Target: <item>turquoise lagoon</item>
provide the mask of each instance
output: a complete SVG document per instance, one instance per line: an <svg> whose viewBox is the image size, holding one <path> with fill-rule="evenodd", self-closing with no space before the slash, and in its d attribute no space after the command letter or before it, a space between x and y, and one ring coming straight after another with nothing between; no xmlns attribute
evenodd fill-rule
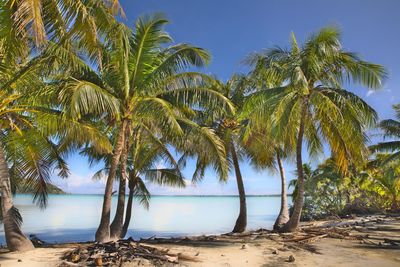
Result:
<svg viewBox="0 0 400 267"><path fill-rule="evenodd" d="M127 236L131 236L136 239L154 236L162 237L190 235L215 234L229 232L233 228L239 209L239 200L237 196L152 196L150 204L148 211L135 202L134 206L131 223ZM23 230L27 235L34 234L42 240L53 243L60 242L85 241L93 240L95 231L99 221L103 199L101 195L70 195L50 195L48 207L42 210L32 203L32 195L15 195L15 205L23 216ZM248 214L248 229L271 228L279 211L280 201L280 196L247 196ZM0 223L0 244L5 245L3 227ZM117 197L113 197L113 204L116 204Z"/></svg>

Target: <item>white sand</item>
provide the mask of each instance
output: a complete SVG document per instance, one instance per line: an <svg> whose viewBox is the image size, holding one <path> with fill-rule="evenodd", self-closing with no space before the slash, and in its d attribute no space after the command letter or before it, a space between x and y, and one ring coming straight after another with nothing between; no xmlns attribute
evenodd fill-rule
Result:
<svg viewBox="0 0 400 267"><path fill-rule="evenodd" d="M242 250L242 244L238 243L230 244L222 244L212 241L208 244L202 246L169 244L155 245L156 247L169 249L171 253L180 253L197 258L200 262L181 261L182 266L267 266L321 266L325 267L336 266L356 266L363 267L376 266L380 267L393 266L400 266L400 247L389 249L384 249L377 246L370 246L362 243L358 240L347 240L324 238L308 245L315 249L314 253L307 250L294 248L268 239L264 239L247 243L246 248ZM70 244L68 245L62 245L56 248L40 248L23 253L9 253L4 250L0 252L0 267L17 266L58 266L61 262L60 257L67 251L77 246ZM383 228L383 231L375 230L369 234L374 235L383 236L394 239L400 240L400 219L390 223L380 224L379 227ZM294 256L295 262L287 262L290 255ZM138 266L133 264L125 264L122 266Z"/></svg>

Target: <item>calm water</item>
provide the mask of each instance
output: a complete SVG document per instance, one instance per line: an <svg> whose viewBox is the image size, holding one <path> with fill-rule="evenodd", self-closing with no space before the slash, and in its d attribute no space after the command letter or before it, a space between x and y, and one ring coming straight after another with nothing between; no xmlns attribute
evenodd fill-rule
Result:
<svg viewBox="0 0 400 267"><path fill-rule="evenodd" d="M198 196L154 196L151 200L149 211L135 203L128 235L135 238L157 236L197 235L228 232L233 228L238 212L239 201L238 197L224 196L208 196L204 197ZM95 230L99 223L102 201L102 196L98 195L50 195L48 208L41 210L32 203L32 197L28 195L16 195L15 204L20 211L24 219L23 230L26 234L35 234L40 238L48 242L85 241L94 239ZM248 229L265 228L271 228L279 211L280 203L280 198L273 196L252 196L247 198L248 210ZM5 244L4 237L3 225L0 225L0 244ZM117 198L113 198L114 204Z"/></svg>

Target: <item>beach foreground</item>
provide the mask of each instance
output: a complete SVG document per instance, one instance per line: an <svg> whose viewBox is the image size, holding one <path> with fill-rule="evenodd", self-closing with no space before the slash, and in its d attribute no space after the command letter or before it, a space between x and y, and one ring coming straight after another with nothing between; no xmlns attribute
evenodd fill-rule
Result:
<svg viewBox="0 0 400 267"><path fill-rule="evenodd" d="M153 247L164 253L168 260L164 260L136 258L130 262L125 262L120 266L152 266L156 265L171 266L300 266L400 266L400 217L378 216L369 216L350 219L313 222L303 224L301 231L295 234L277 234L265 230L261 230L235 235L204 236L167 239L153 238L139 242L146 247ZM71 251L83 250L94 245L92 243L62 244L39 248L23 253L11 253L4 249L0 253L0 263L2 267L7 266L86 266L87 263L77 261L76 263L71 262Z"/></svg>

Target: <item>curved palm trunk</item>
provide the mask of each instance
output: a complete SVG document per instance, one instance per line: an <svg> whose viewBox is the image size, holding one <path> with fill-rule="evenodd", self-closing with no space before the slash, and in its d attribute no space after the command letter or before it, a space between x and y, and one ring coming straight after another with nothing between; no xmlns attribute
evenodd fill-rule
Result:
<svg viewBox="0 0 400 267"><path fill-rule="evenodd" d="M113 239L118 239L120 236L122 229L123 224L123 220L125 205L125 196L126 184L126 180L121 177L121 178L119 182L119 189L117 206L116 213L112 222L110 226L110 238Z"/></svg>
<svg viewBox="0 0 400 267"><path fill-rule="evenodd" d="M133 203L134 191L134 185L133 181L130 181L129 184L129 194L126 211L124 224L122 228L122 230L120 234L120 238L124 238L126 236L127 232L130 222L132 214Z"/></svg>
<svg viewBox="0 0 400 267"><path fill-rule="evenodd" d="M128 121L124 120L121 125L116 142L115 147L113 154L109 173L106 184L103 202L101 218L100 224L96 232L95 239L98 242L106 242L110 240L110 216L111 204L113 185L120 158L121 156L125 141L125 131Z"/></svg>
<svg viewBox="0 0 400 267"><path fill-rule="evenodd" d="M276 220L273 228L274 230L278 230L280 229L288 222L289 218L289 211L287 201L286 180L285 174L281 157L279 151L277 151L276 158L280 174L281 180L281 205L279 214Z"/></svg>
<svg viewBox="0 0 400 267"><path fill-rule="evenodd" d="M283 231L288 232L292 232L296 231L301 218L301 214L304 202L304 175L302 159L302 146L304 133L306 114L307 108L306 101L304 101L303 104L298 135L296 146L296 161L298 178L297 181L297 185L298 191L295 200L292 215L289 220L282 229Z"/></svg>
<svg viewBox="0 0 400 267"><path fill-rule="evenodd" d="M20 215L18 211L13 205L9 173L3 149L0 145L0 183L1 205L3 220L5 237L8 249L11 251L24 251L34 249L32 242L23 234L20 227L19 218Z"/></svg>
<svg viewBox="0 0 400 267"><path fill-rule="evenodd" d="M123 226L123 221L125 205L125 200L126 182L128 178L127 171L127 161L129 145L129 132L127 129L127 133L125 137L125 145L121 153L121 175L119 183L119 191L117 207L115 216L113 221L110 226L110 239L119 239Z"/></svg>
<svg viewBox="0 0 400 267"><path fill-rule="evenodd" d="M240 211L233 230L231 231L234 233L240 233L245 231L247 224L247 214L246 199L244 186L242 177L236 152L234 146L235 145L232 145L231 150L232 158L235 171L240 201Z"/></svg>

